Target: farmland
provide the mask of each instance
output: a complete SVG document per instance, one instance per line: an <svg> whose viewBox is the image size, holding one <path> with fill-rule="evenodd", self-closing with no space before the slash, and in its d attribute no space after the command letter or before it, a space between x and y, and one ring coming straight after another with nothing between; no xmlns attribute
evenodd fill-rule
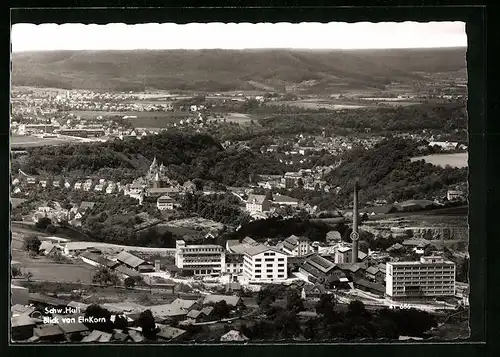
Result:
<svg viewBox="0 0 500 357"><path fill-rule="evenodd" d="M18 147L23 148L40 146L55 145L60 145L81 141L78 139L72 139L68 137L47 138L43 138L32 136L11 136L11 147Z"/></svg>
<svg viewBox="0 0 500 357"><path fill-rule="evenodd" d="M452 167L461 168L468 166L468 153L454 153L452 154L436 154L413 158L410 160L414 161L423 160L436 166L444 167L448 165Z"/></svg>

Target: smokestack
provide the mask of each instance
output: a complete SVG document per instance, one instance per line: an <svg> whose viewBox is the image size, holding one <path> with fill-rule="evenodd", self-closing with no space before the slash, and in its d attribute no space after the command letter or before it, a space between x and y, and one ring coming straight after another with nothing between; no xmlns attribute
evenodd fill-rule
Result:
<svg viewBox="0 0 500 357"><path fill-rule="evenodd" d="M352 245L352 262L354 263L358 262L358 241L359 237L358 226L358 220L359 216L358 207L358 181L356 180L354 185L353 216L353 226L351 235Z"/></svg>

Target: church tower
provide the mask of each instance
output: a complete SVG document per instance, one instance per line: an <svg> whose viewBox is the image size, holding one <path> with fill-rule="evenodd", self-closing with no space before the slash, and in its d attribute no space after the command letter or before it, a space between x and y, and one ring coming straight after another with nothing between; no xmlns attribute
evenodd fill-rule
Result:
<svg viewBox="0 0 500 357"><path fill-rule="evenodd" d="M158 167L156 156L155 156L153 161L150 167L150 170L149 168L150 173L155 173Z"/></svg>

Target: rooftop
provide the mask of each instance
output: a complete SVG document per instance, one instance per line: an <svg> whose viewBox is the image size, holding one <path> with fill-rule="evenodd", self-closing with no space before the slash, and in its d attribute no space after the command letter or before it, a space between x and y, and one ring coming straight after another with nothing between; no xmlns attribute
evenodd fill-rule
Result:
<svg viewBox="0 0 500 357"><path fill-rule="evenodd" d="M140 265L145 263L146 262L142 259L137 257L126 251L123 251L115 258L119 261L131 267L136 268Z"/></svg>
<svg viewBox="0 0 500 357"><path fill-rule="evenodd" d="M215 303L222 301L226 301L227 305L232 306L236 306L241 300L241 298L237 296L227 295L207 295L203 301L204 305L208 304Z"/></svg>

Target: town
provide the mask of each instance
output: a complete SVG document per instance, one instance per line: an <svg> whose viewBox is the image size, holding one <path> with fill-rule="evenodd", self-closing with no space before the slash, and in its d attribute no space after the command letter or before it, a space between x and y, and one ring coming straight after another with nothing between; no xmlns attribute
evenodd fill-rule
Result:
<svg viewBox="0 0 500 357"><path fill-rule="evenodd" d="M442 340L468 337L469 290L467 148L466 82L461 72L422 75L408 86L395 82L378 91L345 90L316 94L276 87L247 90L159 90L146 88L131 91L45 88L40 86L14 86L11 93L11 339L16 342L136 342L166 342L339 341L362 339L410 341L427 339Z"/></svg>

